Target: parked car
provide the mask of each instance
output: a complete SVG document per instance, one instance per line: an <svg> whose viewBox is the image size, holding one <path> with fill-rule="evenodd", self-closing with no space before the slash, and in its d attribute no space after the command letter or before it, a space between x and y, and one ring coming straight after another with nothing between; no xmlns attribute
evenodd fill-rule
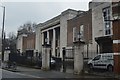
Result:
<svg viewBox="0 0 120 80"><path fill-rule="evenodd" d="M113 53L102 53L104 54L99 54L95 57L92 59L88 61L88 64L90 69L97 68L104 69L108 69L109 71L113 71L113 66L114 68L113 64L114 65L113 57Z"/></svg>
<svg viewBox="0 0 120 80"><path fill-rule="evenodd" d="M50 61L50 66L53 67L55 67L56 63L56 62L52 57ZM38 58L37 64L40 68L42 65L42 58L40 58L39 60Z"/></svg>

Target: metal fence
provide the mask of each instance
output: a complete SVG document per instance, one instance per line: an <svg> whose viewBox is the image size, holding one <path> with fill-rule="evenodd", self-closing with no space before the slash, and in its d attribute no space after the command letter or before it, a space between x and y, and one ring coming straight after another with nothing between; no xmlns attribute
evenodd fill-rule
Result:
<svg viewBox="0 0 120 80"><path fill-rule="evenodd" d="M88 59L93 58L97 55L96 51L91 51L87 52L84 52L83 54L84 58Z"/></svg>
<svg viewBox="0 0 120 80"><path fill-rule="evenodd" d="M72 73L73 73L74 67L74 49L72 48L68 48L70 49L66 48L64 49L63 50L63 55L64 53L63 58L63 66L62 64L63 68L63 72Z"/></svg>
<svg viewBox="0 0 120 80"><path fill-rule="evenodd" d="M64 49L66 50L66 54L65 55L66 59L74 59L74 49Z"/></svg>
<svg viewBox="0 0 120 80"><path fill-rule="evenodd" d="M68 48L70 49L65 49L66 54L65 52L65 58L63 63L64 63L65 68L65 72L73 73L74 69L74 53L75 55L74 50L73 48ZM96 51L91 51L85 52L84 50L83 55L83 59L84 63L83 61L84 65L84 70L88 70L88 65L87 64L90 59L95 57L97 55Z"/></svg>

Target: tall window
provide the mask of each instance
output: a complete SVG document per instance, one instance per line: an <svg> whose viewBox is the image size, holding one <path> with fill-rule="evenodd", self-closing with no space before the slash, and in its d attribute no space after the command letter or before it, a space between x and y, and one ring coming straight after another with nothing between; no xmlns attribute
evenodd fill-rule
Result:
<svg viewBox="0 0 120 80"><path fill-rule="evenodd" d="M76 40L76 27L74 27L73 30L73 42L77 41Z"/></svg>
<svg viewBox="0 0 120 80"><path fill-rule="evenodd" d="M111 22L109 21L110 19L110 7L106 7L108 8L104 8L103 11L104 22L105 26L104 31L105 29L105 35L110 35L111 33Z"/></svg>
<svg viewBox="0 0 120 80"><path fill-rule="evenodd" d="M82 25L81 24L80 29L81 40L83 40L84 34L84 25Z"/></svg>

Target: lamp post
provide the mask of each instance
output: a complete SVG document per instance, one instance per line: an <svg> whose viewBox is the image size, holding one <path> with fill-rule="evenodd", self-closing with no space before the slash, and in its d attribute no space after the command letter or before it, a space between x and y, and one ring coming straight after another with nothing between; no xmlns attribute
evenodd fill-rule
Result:
<svg viewBox="0 0 120 80"><path fill-rule="evenodd" d="M5 6L1 6L3 9L3 17L2 30L2 63L4 60L4 38L5 34L4 33L4 29L5 17Z"/></svg>
<svg viewBox="0 0 120 80"><path fill-rule="evenodd" d="M77 36L79 43L81 38L81 33L79 32L78 32Z"/></svg>

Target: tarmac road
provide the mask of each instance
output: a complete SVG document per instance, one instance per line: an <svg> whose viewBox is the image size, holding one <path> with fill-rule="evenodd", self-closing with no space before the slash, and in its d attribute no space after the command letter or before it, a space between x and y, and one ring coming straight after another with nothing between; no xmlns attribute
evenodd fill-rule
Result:
<svg viewBox="0 0 120 80"><path fill-rule="evenodd" d="M116 80L116 79L108 77L97 76L93 75L75 75L61 72L51 71L44 71L37 69L28 68L24 67L19 67L20 72L13 72L5 70L2 70L2 80Z"/></svg>

